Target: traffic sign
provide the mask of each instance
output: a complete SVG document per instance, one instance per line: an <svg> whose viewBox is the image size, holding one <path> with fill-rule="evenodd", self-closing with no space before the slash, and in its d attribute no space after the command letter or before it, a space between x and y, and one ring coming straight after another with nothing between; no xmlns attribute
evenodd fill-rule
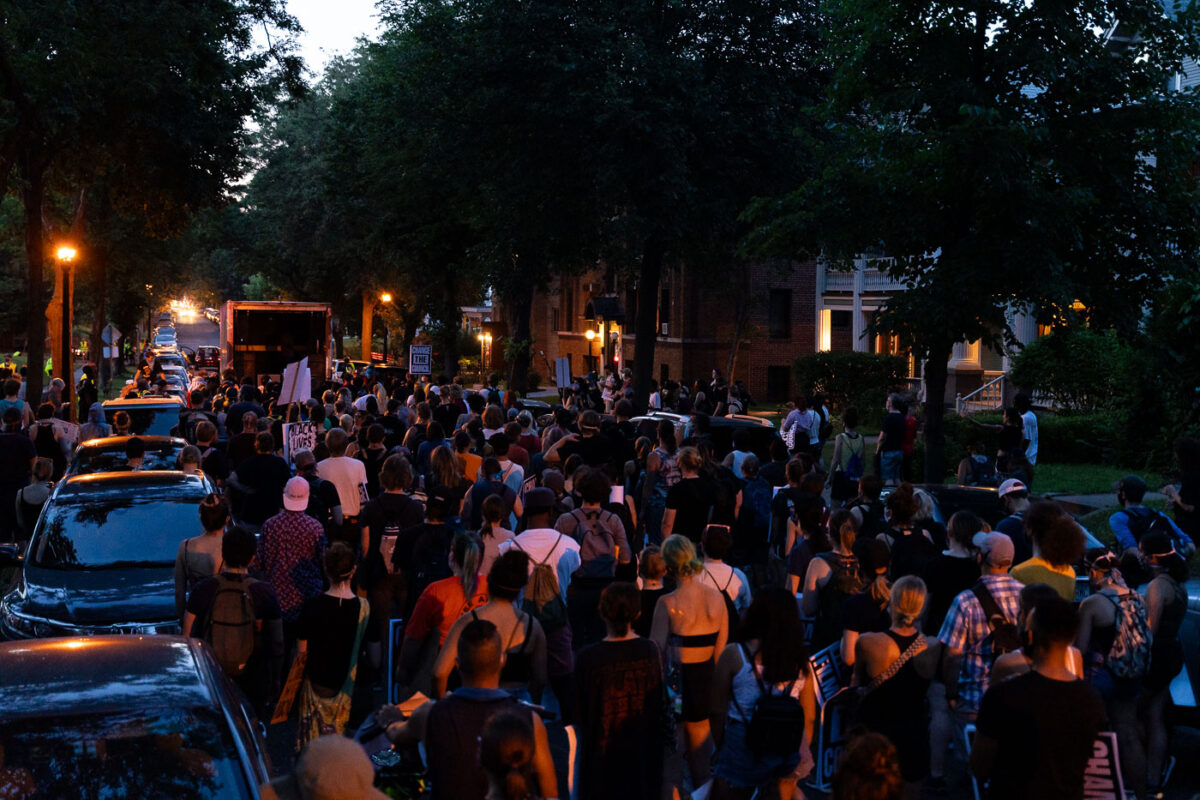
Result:
<svg viewBox="0 0 1200 800"><path fill-rule="evenodd" d="M103 330L101 334L101 339L105 344L112 345L116 343L124 335L116 327L109 323Z"/></svg>
<svg viewBox="0 0 1200 800"><path fill-rule="evenodd" d="M420 375L432 375L432 359L433 345L410 345L409 362L408 368L410 373Z"/></svg>

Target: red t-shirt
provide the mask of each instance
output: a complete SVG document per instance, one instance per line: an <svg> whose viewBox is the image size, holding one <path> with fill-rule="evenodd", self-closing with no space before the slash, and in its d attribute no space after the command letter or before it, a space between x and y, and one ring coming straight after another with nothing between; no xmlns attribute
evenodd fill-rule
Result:
<svg viewBox="0 0 1200 800"><path fill-rule="evenodd" d="M902 450L904 456L911 456L914 454L914 446L917 435L918 425L916 418L913 416L906 416L904 421L905 423L905 435Z"/></svg>
<svg viewBox="0 0 1200 800"><path fill-rule="evenodd" d="M429 585L420 595L405 631L405 638L423 639L435 628L439 633L439 645L443 644L452 625L461 615L481 606L488 601L486 576L478 576L474 594L468 602L464 594L461 578L453 577L440 580Z"/></svg>

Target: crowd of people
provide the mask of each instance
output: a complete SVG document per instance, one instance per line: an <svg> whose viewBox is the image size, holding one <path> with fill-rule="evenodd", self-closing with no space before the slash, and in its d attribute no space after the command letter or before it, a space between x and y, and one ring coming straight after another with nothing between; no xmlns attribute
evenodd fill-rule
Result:
<svg viewBox="0 0 1200 800"><path fill-rule="evenodd" d="M844 409L836 437L821 398L799 398L782 425L793 446L778 438L761 457L740 434L722 454L710 434L709 414L745 402L745 392L719 379L690 391L656 386L651 407L687 404L683 426L666 417L636 425L630 376L613 375L581 385L542 419L493 379L476 391L450 380L377 379L370 370L328 383L319 397L297 407L278 403L278 385L230 374L198 376L177 430L196 450L194 464L220 488L200 505L201 534L181 542L176 565L176 600L184 633L209 639L223 667L263 712L272 706L293 663L304 677L297 699L299 771L332 758L323 738L346 733L356 682L430 698L408 717L386 705L373 715L397 748L423 743L434 798L555 798L560 790L542 715L573 725L579 738L576 784L581 798L657 798L708 784L710 798L795 797L814 767L817 684L812 655L836 645L855 699L846 722L855 731L832 783L833 797L862 800L946 794L952 754L963 760L964 730L976 730L968 762L988 798L1082 798L1084 771L1098 731L1116 731L1126 783L1138 797L1155 797L1170 772L1165 715L1168 685L1182 665L1179 643L1195 498L1181 489L1173 499L1188 530L1142 504L1148 487L1134 475L1121 481L1115 550L1086 550L1084 530L1059 505L1030 496L1036 445L1019 409L1004 431L997 492L1007 515L993 527L968 510L936 523L933 497L905 480L905 446L917 424L903 398L891 397L871 469L855 409ZM281 457L285 423L312 422L316 444ZM11 433L38 423L9 407L1 410ZM393 672L383 657L400 625Z"/></svg>

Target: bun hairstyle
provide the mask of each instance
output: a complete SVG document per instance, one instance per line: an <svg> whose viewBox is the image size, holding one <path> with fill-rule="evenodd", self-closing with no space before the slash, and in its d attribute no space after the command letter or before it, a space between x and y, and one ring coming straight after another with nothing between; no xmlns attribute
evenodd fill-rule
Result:
<svg viewBox="0 0 1200 800"><path fill-rule="evenodd" d="M899 578L891 588L890 599L890 606L893 623L905 627L910 627L916 624L924 609L927 593L926 583L919 577L910 575Z"/></svg>
<svg viewBox="0 0 1200 800"><path fill-rule="evenodd" d="M701 572L703 568L702 562L698 558L695 548L690 539L678 534L671 534L663 543L661 551L663 559L666 563L668 573L678 578L695 576Z"/></svg>
<svg viewBox="0 0 1200 800"><path fill-rule="evenodd" d="M202 500L199 507L200 518L202 526L206 532L218 531L225 528L229 520L229 509L222 496L212 492Z"/></svg>
<svg viewBox="0 0 1200 800"><path fill-rule="evenodd" d="M911 522L918 509L918 505L914 493L914 487L909 483L903 482L888 496L886 503L887 508L891 513L891 521L893 526L906 524Z"/></svg>
<svg viewBox="0 0 1200 800"><path fill-rule="evenodd" d="M661 578L667 573L667 567L660 548L651 544L642 550L639 560L638 575L644 579L656 580Z"/></svg>
<svg viewBox="0 0 1200 800"><path fill-rule="evenodd" d="M506 800L530 800L534 797L533 790L534 781L532 765L534 749L534 731L527 714L505 712L494 715L486 724L481 734L479 754L480 764L487 773L492 783L500 789L499 796Z"/></svg>
<svg viewBox="0 0 1200 800"><path fill-rule="evenodd" d="M1153 531L1144 535L1140 542L1140 548L1147 557L1152 567L1162 569L1174 580L1181 583L1188 579L1189 573L1185 560L1176 551L1173 544L1167 534L1157 531Z"/></svg>

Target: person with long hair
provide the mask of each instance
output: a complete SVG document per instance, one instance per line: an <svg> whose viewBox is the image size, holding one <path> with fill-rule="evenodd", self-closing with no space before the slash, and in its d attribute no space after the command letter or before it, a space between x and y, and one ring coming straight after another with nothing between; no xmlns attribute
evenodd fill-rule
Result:
<svg viewBox="0 0 1200 800"><path fill-rule="evenodd" d="M692 542L686 537L676 534L665 539L661 550L669 575L675 580L675 590L659 599L655 609L650 637L667 656L669 684L679 698L679 714L683 722L684 747L693 785L700 786L708 780L712 741L710 719L715 664L728 639L728 616L722 593L695 580L703 568Z"/></svg>
<svg viewBox="0 0 1200 800"><path fill-rule="evenodd" d="M927 689L937 670L940 647L936 638L923 635L918 625L928 596L924 582L916 576L905 576L896 581L891 590L891 626L886 632L865 634L857 639L854 682L864 692L857 714L858 722L870 730L886 735L898 748L902 774L907 785L906 796L919 797L921 782L929 772L929 724L925 706Z"/></svg>
<svg viewBox="0 0 1200 800"><path fill-rule="evenodd" d="M368 624L369 608L367 601L356 596L350 584L355 572L355 554L345 543L335 542L325 553L325 570L331 585L326 592L305 601L300 614L298 629L297 655L304 658L304 679L300 692L300 709L296 745L298 753L308 741L328 734L342 734L349 717L355 681L358 656Z"/></svg>
<svg viewBox="0 0 1200 800"><path fill-rule="evenodd" d="M831 800L901 800L905 787L896 747L885 736L875 733L866 733L852 738L841 754L837 770L834 775Z"/></svg>
<svg viewBox="0 0 1200 800"><path fill-rule="evenodd" d="M800 603L801 609L806 616L815 618L811 644L814 650L818 650L838 640L844 629L844 607L847 600L860 591L865 583L859 562L854 553L854 545L857 535L857 527L850 513L844 509L837 509L829 519L828 532L833 541L831 549L819 553L809 562Z"/></svg>
<svg viewBox="0 0 1200 800"><path fill-rule="evenodd" d="M1085 538L1082 528L1054 501L1039 501L1032 504L1024 518L1024 526L1027 538L1032 544L1034 557L1013 567L1011 573L1014 578L1026 585L1045 584L1053 587L1067 602L1075 602L1076 577L1073 565L1084 554Z"/></svg>
<svg viewBox="0 0 1200 800"><path fill-rule="evenodd" d="M506 528L502 524L506 516L504 502L499 495L490 495L482 502L482 523L479 529L479 536L483 546L483 552L481 564L481 572L487 574L500 554L500 544L511 539L516 535L513 531Z"/></svg>
<svg viewBox="0 0 1200 800"><path fill-rule="evenodd" d="M547 680L547 655L545 634L538 620L516 606L516 601L528 579L529 557L519 550L509 550L494 561L487 574L489 598L486 603L458 617L446 637L433 668L433 686L435 699L444 696L455 665L458 639L465 626L476 620L483 619L493 623L500 632L504 646L505 661L501 673L500 687L515 694L526 692L533 703L540 703Z"/></svg>
<svg viewBox="0 0 1200 800"><path fill-rule="evenodd" d="M680 481L681 475L676 459L677 443L675 425L669 420L661 420L656 431L658 443L646 458L639 517L644 522L646 544L661 545L664 537L662 525L666 507L666 500L669 490Z"/></svg>
<svg viewBox="0 0 1200 800"><path fill-rule="evenodd" d="M426 488L426 495L438 495L445 499L450 510L450 518L455 519L460 518L466 496L474 484L463 477L460 459L448 443L444 443L432 449L429 455L429 472Z"/></svg>
<svg viewBox="0 0 1200 800"><path fill-rule="evenodd" d="M230 517L228 506L220 495L214 493L206 496L201 502L199 508L200 522L204 532L200 535L183 540L178 549L174 568L175 603L178 616L182 621L186 604L186 596L199 580L219 574L223 565L222 550L222 538Z"/></svg>
<svg viewBox="0 0 1200 800"><path fill-rule="evenodd" d="M844 663L849 667L854 666L856 645L859 637L866 633L880 633L887 630L892 624L889 609L891 594L891 584L888 575L890 564L890 553L885 544L877 539L855 541L855 548L865 586L861 591L845 600L842 612L844 627L841 636L841 652Z"/></svg>
<svg viewBox="0 0 1200 800"><path fill-rule="evenodd" d="M807 776L814 766L811 747L816 715L815 688L817 682L810 665L798 609L793 595L782 588L771 587L763 590L754 598L742 624L742 642L724 647L715 674L714 731L720 745L714 770L713 800L749 799L757 789L762 797L792 798L798 781ZM790 695L798 700L804 715L804 729L798 752L783 754L756 752L751 746L749 734L754 708L765 693Z"/></svg>
<svg viewBox="0 0 1200 800"><path fill-rule="evenodd" d="M478 572L481 557L479 545L473 536L459 532L453 538L448 561L453 576L432 582L421 592L405 629L400 657L401 683L429 694L433 691L432 678L434 661L454 622L461 616L483 605L488 599L487 579Z"/></svg>
<svg viewBox="0 0 1200 800"><path fill-rule="evenodd" d="M1146 786L1148 797L1161 797L1168 747L1168 731L1165 719L1166 708L1170 700L1169 684L1183 667L1183 655L1179 635L1188 607L1188 596L1184 585L1189 575L1186 562L1176 551L1169 536L1161 531L1151 531L1143 536L1139 544L1140 556L1153 577L1146 589L1147 617L1152 638L1150 671L1143 680L1143 693L1140 701L1146 734L1147 770Z"/></svg>

